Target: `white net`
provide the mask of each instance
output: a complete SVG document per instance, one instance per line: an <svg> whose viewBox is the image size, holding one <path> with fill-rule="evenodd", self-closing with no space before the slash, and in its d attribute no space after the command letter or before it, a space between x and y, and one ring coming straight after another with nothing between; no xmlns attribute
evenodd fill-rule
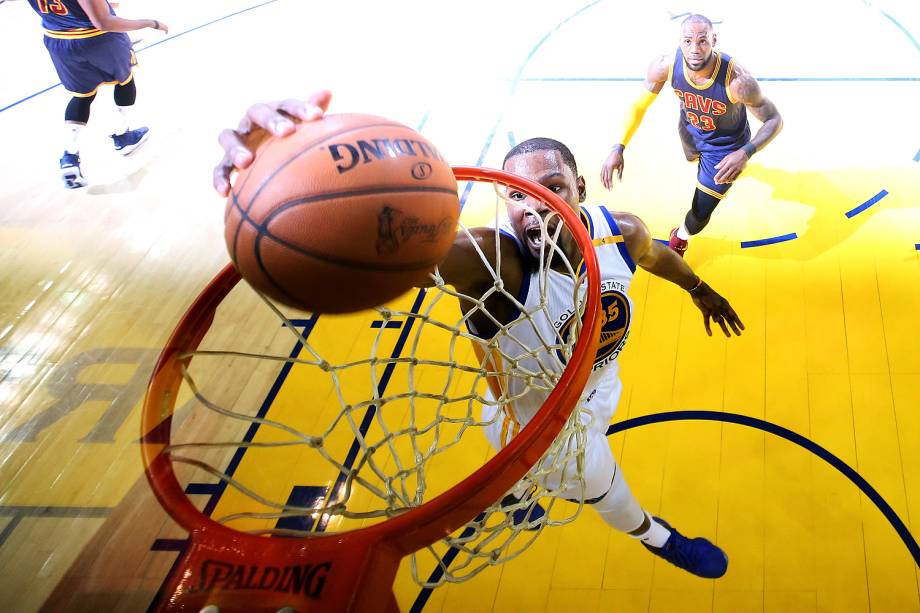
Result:
<svg viewBox="0 0 920 613"><path fill-rule="evenodd" d="M576 260L562 248L570 243L556 213L551 212L541 221L542 255L525 271L531 299L509 292L502 279L512 256L498 248L506 188L478 181L468 194L460 225L495 281L480 295L460 294L435 272L433 288L415 291L385 308L345 317L296 317L240 284L218 308L214 324L185 371L169 453L174 462L187 466L180 476L190 495L207 490L211 495L201 503L212 518L237 530L266 535L294 536L356 529L416 507L449 489L479 467L521 429L558 383L580 334L585 285ZM583 496L583 456L588 418L577 406L560 435L523 480L463 528L412 556L408 569L413 579L425 588L463 580L522 553L546 527L571 522L580 512ZM489 310L497 303L520 313L510 322ZM562 309L570 315L568 327L553 326ZM560 305L559 288L568 288L567 304ZM486 339L472 332L477 329L490 329Z"/></svg>

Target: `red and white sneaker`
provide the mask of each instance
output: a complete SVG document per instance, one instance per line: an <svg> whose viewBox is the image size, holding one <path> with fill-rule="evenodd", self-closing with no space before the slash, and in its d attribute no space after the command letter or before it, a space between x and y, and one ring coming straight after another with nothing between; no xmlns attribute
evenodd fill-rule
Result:
<svg viewBox="0 0 920 613"><path fill-rule="evenodd" d="M677 226L671 230L668 245L670 249L671 249L681 257L684 257L684 253L687 251L689 244L687 240L682 239L677 236Z"/></svg>

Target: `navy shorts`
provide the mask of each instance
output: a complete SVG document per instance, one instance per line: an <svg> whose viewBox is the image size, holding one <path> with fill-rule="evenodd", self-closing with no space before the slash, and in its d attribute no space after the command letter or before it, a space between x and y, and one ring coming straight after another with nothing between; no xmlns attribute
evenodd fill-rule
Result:
<svg viewBox="0 0 920 613"><path fill-rule="evenodd" d="M61 82L67 90L76 96L89 96L94 94L101 84L123 84L129 81L136 61L130 39L126 33L107 32L98 36L79 39L59 39L46 36L44 41Z"/></svg>
<svg viewBox="0 0 920 613"><path fill-rule="evenodd" d="M724 157L741 147L741 146L710 151L699 151L690 133L685 129L684 124L679 123L679 132L685 155L689 161L698 161L697 186L701 191L721 200L731 187L732 183L715 184L714 177L718 171L715 167Z"/></svg>

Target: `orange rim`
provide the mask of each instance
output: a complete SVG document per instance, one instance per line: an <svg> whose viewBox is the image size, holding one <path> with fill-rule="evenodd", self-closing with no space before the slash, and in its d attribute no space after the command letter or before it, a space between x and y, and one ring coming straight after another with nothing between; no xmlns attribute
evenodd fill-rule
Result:
<svg viewBox="0 0 920 613"><path fill-rule="evenodd" d="M340 563L364 567L349 573L348 589L356 592L340 598L336 605L324 600L324 609L362 610L362 606L379 606L380 587L390 587L400 558L461 528L512 488L537 462L562 429L575 406L591 372L599 335L600 282L588 283L584 327L574 347L571 360L541 409L513 440L485 464L448 491L417 507L387 521L349 532L323 534L299 538L271 539L235 531L202 514L190 501L176 477L169 455L162 452L169 445L172 416L182 379L181 366L192 359L179 357L196 349L213 322L215 310L241 278L231 263L227 264L192 303L164 347L151 376L143 409L141 447L147 478L159 502L176 522L191 533L191 544L220 549L226 547L275 551L277 557L296 550L301 559L308 558L311 551L322 551L325 556L336 556L335 551L365 551L364 556ZM563 200L542 185L500 170L458 166L453 170L458 181L482 181L508 185L550 205L570 228L583 228L578 216ZM600 280L596 254L587 231L574 231L574 237L583 255L587 278Z"/></svg>

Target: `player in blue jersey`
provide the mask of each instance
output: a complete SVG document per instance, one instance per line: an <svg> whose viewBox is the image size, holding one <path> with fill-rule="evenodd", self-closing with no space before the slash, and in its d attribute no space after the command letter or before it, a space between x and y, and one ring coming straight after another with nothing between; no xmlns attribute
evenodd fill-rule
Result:
<svg viewBox="0 0 920 613"><path fill-rule="evenodd" d="M612 185L614 171L621 180L624 164L624 149L637 129L646 110L668 81L680 101L679 133L687 160L698 162L697 183L691 206L682 224L670 232L669 247L682 256L687 249L690 236L699 233L708 223L712 212L744 169L749 158L773 139L782 128L782 119L775 105L763 95L755 78L726 54L713 50L716 40L711 21L702 15L691 15L682 22L682 40L676 54L657 57L649 67L642 94L628 113L622 134L602 167L601 181L608 190ZM752 139L747 117L746 108L763 124Z"/></svg>
<svg viewBox="0 0 920 613"><path fill-rule="evenodd" d="M130 128L129 113L136 100L136 86L133 77L133 67L136 62L130 40L125 32L149 28L169 32L166 25L154 19L131 20L117 17L106 0L29 0L31 6L41 16L45 34L44 42L62 84L73 96L65 109L65 148L60 163L61 174L66 188L79 188L88 184L81 173L78 139L89 118L91 106L100 85L113 83L115 104L119 112L121 125L111 137L115 150L124 155L132 154L148 137L148 127Z"/></svg>

